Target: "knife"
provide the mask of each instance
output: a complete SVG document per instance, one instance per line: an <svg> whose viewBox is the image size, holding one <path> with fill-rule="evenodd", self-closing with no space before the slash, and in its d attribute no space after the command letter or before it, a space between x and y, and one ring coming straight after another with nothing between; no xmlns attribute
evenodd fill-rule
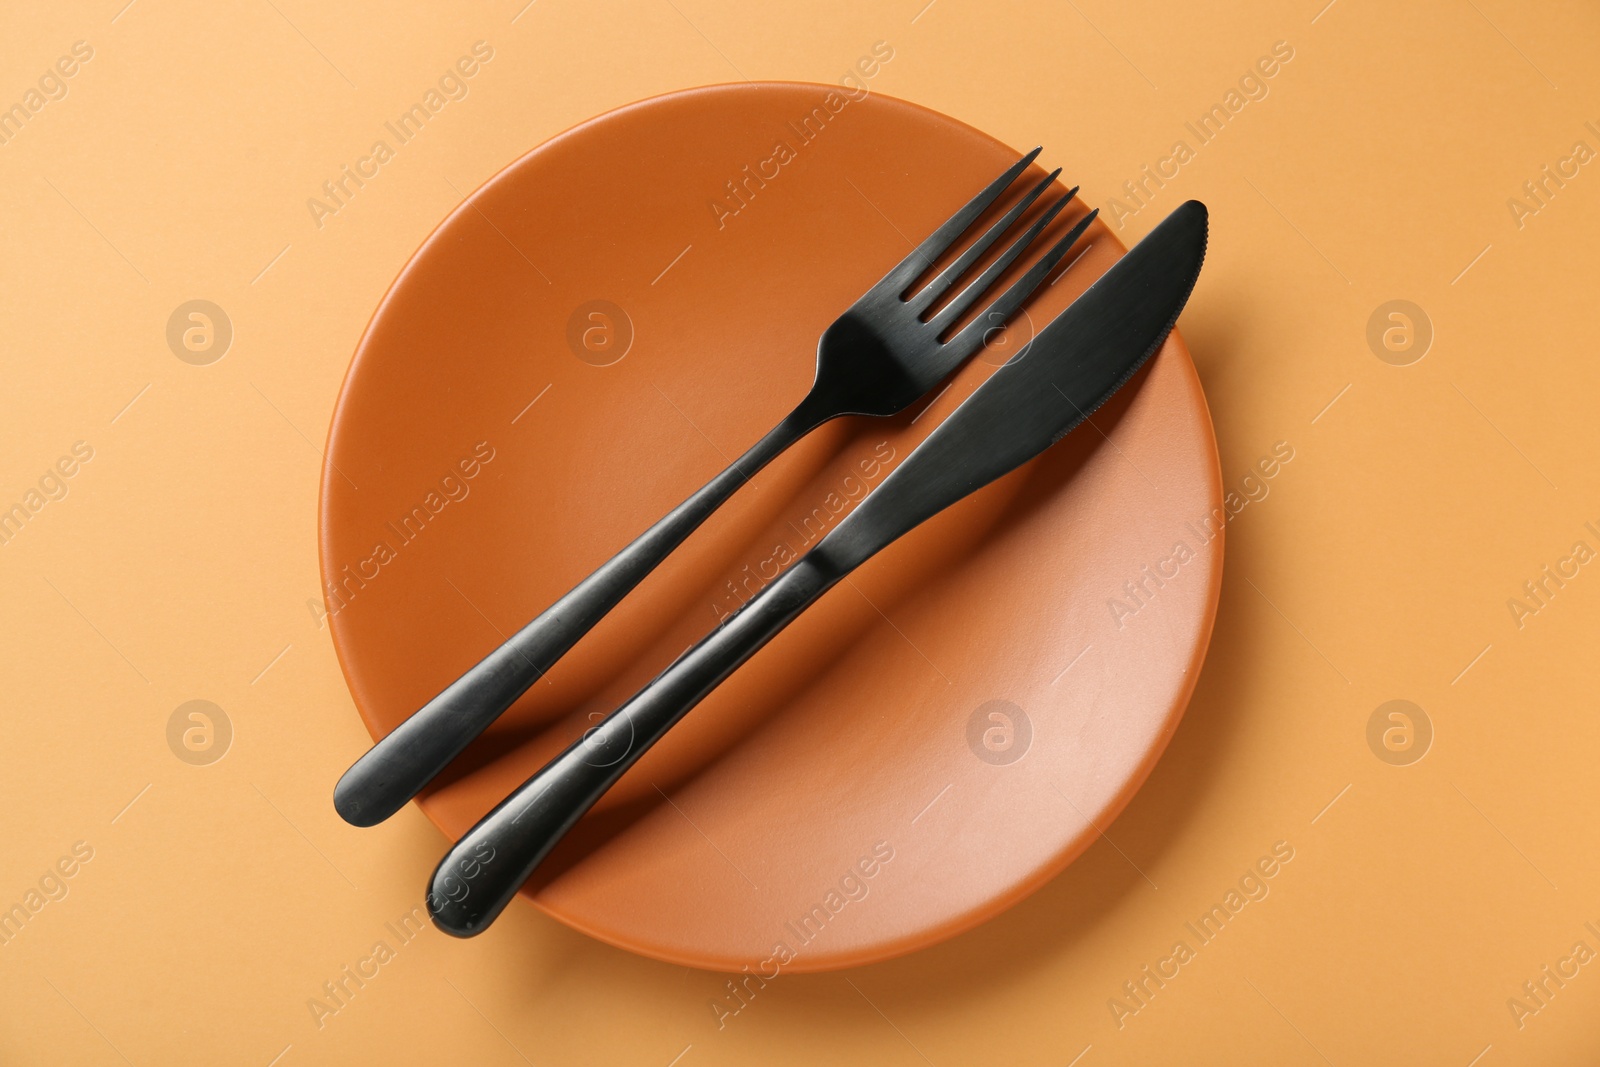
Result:
<svg viewBox="0 0 1600 1067"><path fill-rule="evenodd" d="M1119 389L1161 345L1189 296L1204 258L1208 219L1205 205L1191 200L1174 211L1044 329L1024 352L997 370L904 460L859 506L804 556L613 713L497 805L446 854L432 876L426 903L437 927L453 936L472 937L487 928L564 835L633 763L712 690L836 583L902 535L952 504L1027 462L1077 426Z"/></svg>

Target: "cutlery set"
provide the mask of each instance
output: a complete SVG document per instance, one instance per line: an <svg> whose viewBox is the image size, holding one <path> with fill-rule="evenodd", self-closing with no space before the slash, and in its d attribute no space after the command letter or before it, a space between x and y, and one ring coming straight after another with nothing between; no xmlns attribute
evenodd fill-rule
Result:
<svg viewBox="0 0 1600 1067"><path fill-rule="evenodd" d="M426 901L436 926L457 937L474 936L488 927L558 842L639 758L715 688L821 596L882 549L942 510L1032 459L1077 426L1119 389L1161 345L1186 301L1204 260L1207 210L1192 200L1178 208L982 384L817 544L626 702L516 789L455 844L433 873ZM1036 147L989 184L836 319L820 336L814 385L789 414L751 448L374 745L340 779L333 796L337 812L351 825L375 826L413 798L733 494L780 453L825 422L846 415L891 417L920 400L971 358L1033 295L1083 235L1097 213L1079 219L985 307L971 313L1073 200L1075 188L1054 199L1023 227L1018 224L1057 180L1059 169L1040 179L941 270L918 285L1036 160ZM980 269L985 253L1018 228L1022 231Z"/></svg>

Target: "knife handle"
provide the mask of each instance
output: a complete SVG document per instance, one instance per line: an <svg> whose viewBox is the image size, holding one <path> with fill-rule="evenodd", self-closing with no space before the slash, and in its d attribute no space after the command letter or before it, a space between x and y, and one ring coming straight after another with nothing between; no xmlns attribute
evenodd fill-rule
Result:
<svg viewBox="0 0 1600 1067"><path fill-rule="evenodd" d="M801 559L587 734L526 781L463 836L436 867L426 900L434 922L441 930L458 937L472 937L487 928L566 833L632 764L703 698L842 577L844 572L814 551Z"/></svg>
<svg viewBox="0 0 1600 1067"><path fill-rule="evenodd" d="M344 821L357 826L377 825L405 805L508 708L720 506L768 462L818 424L810 397L742 456L615 555L379 741L347 770L335 787L334 806Z"/></svg>

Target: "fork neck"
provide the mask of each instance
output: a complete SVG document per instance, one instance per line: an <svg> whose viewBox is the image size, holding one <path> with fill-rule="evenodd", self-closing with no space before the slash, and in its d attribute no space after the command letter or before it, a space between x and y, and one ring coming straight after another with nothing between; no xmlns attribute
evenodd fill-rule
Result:
<svg viewBox="0 0 1600 1067"><path fill-rule="evenodd" d="M743 481L749 480L777 456L819 426L837 416L837 410L828 410L813 390L786 416L765 435L730 465L726 472L736 474Z"/></svg>

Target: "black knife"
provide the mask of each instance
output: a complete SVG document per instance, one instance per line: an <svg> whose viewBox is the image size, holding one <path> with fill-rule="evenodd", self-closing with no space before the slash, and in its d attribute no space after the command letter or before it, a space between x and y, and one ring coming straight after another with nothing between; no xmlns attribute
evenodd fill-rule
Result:
<svg viewBox="0 0 1600 1067"><path fill-rule="evenodd" d="M901 463L864 501L810 551L594 729L535 774L463 836L435 869L426 901L435 924L446 933L466 938L486 929L565 834L635 761L714 688L837 582L889 544L938 512L1032 459L1077 426L1121 387L1160 346L1187 300L1204 259L1208 211L1194 200L1175 210L1039 334L1025 352L996 371Z"/></svg>

